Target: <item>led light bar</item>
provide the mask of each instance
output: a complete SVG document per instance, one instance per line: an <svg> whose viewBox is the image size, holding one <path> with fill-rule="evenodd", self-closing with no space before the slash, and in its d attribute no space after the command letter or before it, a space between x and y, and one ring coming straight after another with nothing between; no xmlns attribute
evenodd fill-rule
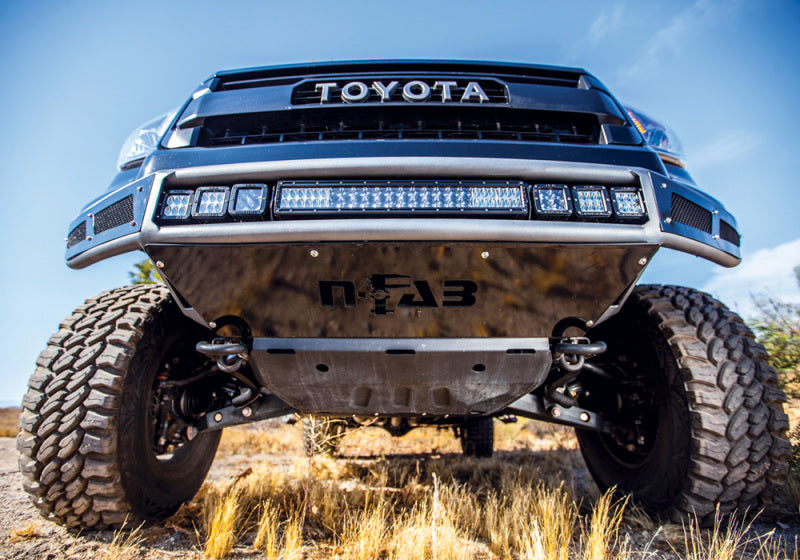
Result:
<svg viewBox="0 0 800 560"><path fill-rule="evenodd" d="M268 199L268 190L266 185L262 184L239 184L232 187L228 209L228 213L233 216L254 216L263 215L265 211Z"/></svg>
<svg viewBox="0 0 800 560"><path fill-rule="evenodd" d="M201 187L196 190L194 201L192 208L192 217L199 218L219 218L225 215L228 204L229 191L228 187Z"/></svg>
<svg viewBox="0 0 800 560"><path fill-rule="evenodd" d="M174 190L166 192L163 203L161 213L161 218L168 220L182 220L188 218L190 213L193 191L189 190Z"/></svg>
<svg viewBox="0 0 800 560"><path fill-rule="evenodd" d="M421 181L393 182L347 182L320 183L312 182L279 182L276 206L276 215L329 213L334 214L393 213L412 214L463 213L478 214L527 215L527 205L524 184L508 182L487 183L449 182L440 181L428 182Z"/></svg>
<svg viewBox="0 0 800 560"><path fill-rule="evenodd" d="M575 209L577 214L581 217L590 218L607 218L611 216L612 210L607 191L603 186L574 186L572 189Z"/></svg>
<svg viewBox="0 0 800 560"><path fill-rule="evenodd" d="M645 207L640 193L637 188L627 187L611 187L611 201L616 215L621 218L640 218L646 215Z"/></svg>
<svg viewBox="0 0 800 560"><path fill-rule="evenodd" d="M533 187L532 194L535 214L548 217L568 217L572 215L573 207L569 190L566 185L554 184L538 184Z"/></svg>

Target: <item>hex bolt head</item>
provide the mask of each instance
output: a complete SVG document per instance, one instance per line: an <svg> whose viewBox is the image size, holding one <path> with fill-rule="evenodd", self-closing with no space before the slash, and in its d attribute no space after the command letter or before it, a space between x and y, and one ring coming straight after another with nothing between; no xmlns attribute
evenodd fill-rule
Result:
<svg viewBox="0 0 800 560"><path fill-rule="evenodd" d="M247 418L251 417L253 413L252 409L249 407L245 407L241 412L244 417Z"/></svg>
<svg viewBox="0 0 800 560"><path fill-rule="evenodd" d="M579 416L580 420L583 422L587 422L590 420L590 416L589 413L585 412L581 412Z"/></svg>
<svg viewBox="0 0 800 560"><path fill-rule="evenodd" d="M214 421L218 423L222 421L223 417L223 415L221 412L217 412L213 417Z"/></svg>
<svg viewBox="0 0 800 560"><path fill-rule="evenodd" d="M158 260L158 261L155 262L157 268L163 269L164 267L165 266L163 261Z"/></svg>
<svg viewBox="0 0 800 560"><path fill-rule="evenodd" d="M487 251L483 251L480 256L484 259L488 259L490 255L491 254Z"/></svg>
<svg viewBox="0 0 800 560"><path fill-rule="evenodd" d="M553 406L549 411L551 416L555 418L557 418L561 416L562 412L561 408L557 406Z"/></svg>
<svg viewBox="0 0 800 560"><path fill-rule="evenodd" d="M639 259L638 264L642 266L646 265L648 261L646 257L643 257Z"/></svg>
<svg viewBox="0 0 800 560"><path fill-rule="evenodd" d="M312 258L316 258L319 256L319 252L317 250L313 249L309 253Z"/></svg>

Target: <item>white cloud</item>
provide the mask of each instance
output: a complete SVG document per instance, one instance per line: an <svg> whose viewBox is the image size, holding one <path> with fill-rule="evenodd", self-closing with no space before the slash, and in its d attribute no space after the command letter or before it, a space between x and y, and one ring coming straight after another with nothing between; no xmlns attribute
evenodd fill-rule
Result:
<svg viewBox="0 0 800 560"><path fill-rule="evenodd" d="M621 69L621 78L625 80L641 80L645 76L650 75L651 70L662 72L665 59L671 54L680 52L684 44L703 27L708 24L712 25L720 23L724 14L738 9L739 2L732 2L708 0L698 0L674 16L665 27L659 30L642 46L638 57Z"/></svg>
<svg viewBox="0 0 800 560"><path fill-rule="evenodd" d="M753 296L766 296L775 297L787 303L800 303L800 290L794 270L800 263L800 238L771 248L762 249L750 255L744 256L742 264L732 269L717 269L716 273L702 288L745 317L751 317L756 314L757 308L753 301Z"/></svg>
<svg viewBox="0 0 800 560"><path fill-rule="evenodd" d="M584 36L572 44L567 54L568 60L575 60L581 57L586 49L593 48L600 44L604 38L620 29L624 22L624 13L622 5L616 5L611 8L603 9L597 17L592 23Z"/></svg>
<svg viewBox="0 0 800 560"><path fill-rule="evenodd" d="M730 131L716 137L689 156L693 168L705 168L727 163L738 159L762 145L763 140L759 135L743 131Z"/></svg>

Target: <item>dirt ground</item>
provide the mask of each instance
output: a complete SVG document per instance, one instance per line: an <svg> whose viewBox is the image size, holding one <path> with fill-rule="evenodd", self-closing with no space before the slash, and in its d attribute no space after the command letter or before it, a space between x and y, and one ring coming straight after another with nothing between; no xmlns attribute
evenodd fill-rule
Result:
<svg viewBox="0 0 800 560"><path fill-rule="evenodd" d="M78 558L82 560L101 559L135 559L162 560L170 558L203 559L203 539L184 519L180 521L170 520L162 524L143 528L134 546L125 546L126 533L115 534L110 531L75 534L40 518L22 488L22 478L17 470L17 456L14 439L2 437L0 443L0 559L41 559ZM227 447L218 453L207 480L212 484L220 484L234 479L255 463L266 464L277 470L286 470L303 457L298 449L296 453L281 451L243 454L238 447ZM681 552L682 531L680 526L647 527L623 525L636 553L631 558L653 560L685 558L685 553ZM560 476L580 494L590 496L595 490L577 450L561 449L555 476ZM800 533L800 523L797 517L788 516L775 524L756 524L753 530L761 535L775 528L784 543L794 543ZM379 455L387 450L380 447L393 440L379 437L375 439L378 456L371 458L347 456L337 461L393 461L392 456ZM243 539L234 549L231 558L264 558L248 545L247 539ZM443 438L441 445L444 449L432 449L440 457L457 457L455 440L452 445ZM326 558L333 554L313 544L304 548L304 557ZM526 450L532 456L547 459L547 451ZM517 450L496 453L513 461ZM475 557L494 558L488 552ZM345 445L344 454L349 455Z"/></svg>

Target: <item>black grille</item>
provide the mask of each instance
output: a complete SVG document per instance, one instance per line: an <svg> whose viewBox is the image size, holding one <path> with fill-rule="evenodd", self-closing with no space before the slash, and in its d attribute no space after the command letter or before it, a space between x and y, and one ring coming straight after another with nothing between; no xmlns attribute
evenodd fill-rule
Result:
<svg viewBox="0 0 800 560"><path fill-rule="evenodd" d="M289 113L251 114L206 119L198 142L198 146L212 146L337 140L386 139L390 140L419 139L470 139L583 144L598 142L598 125L596 117L584 114L562 113L556 114L532 111L494 110L487 108L443 107L436 109L403 107L392 110L388 108L359 106L357 112L349 108L298 110Z"/></svg>
<svg viewBox="0 0 800 560"><path fill-rule="evenodd" d="M327 80L323 78L313 81L303 83L294 89L292 96L292 104L299 105L305 105L309 104L320 105L322 93L321 89L317 89L317 84L324 83L337 84L329 88L327 103L332 104L343 103L341 96L341 88L350 82L360 82L368 88L367 97L359 103L382 103L381 95L376 88L372 87L373 82L380 82L386 87L394 81L398 82L397 86L385 102L397 102L404 103L403 92L403 86L411 81L422 81L431 89L430 103L442 102L443 91L441 87L435 87L436 81L447 81L453 83L450 89L450 102L459 103L462 98L469 83L475 81L488 98L486 102L508 104L508 93L505 85L495 80L483 79L470 80L461 78L456 79L452 77L438 79L432 78L409 79L400 77L367 76L350 78L345 80ZM473 95L464 103L481 103L480 99L477 95Z"/></svg>
<svg viewBox="0 0 800 560"><path fill-rule="evenodd" d="M86 238L86 222L84 221L77 226L69 233L67 241L67 247L70 248L82 241Z"/></svg>
<svg viewBox="0 0 800 560"><path fill-rule="evenodd" d="M116 202L95 214L94 221L94 230L95 234L108 230L133 221L134 217L133 206L133 196L131 195Z"/></svg>
<svg viewBox="0 0 800 560"><path fill-rule="evenodd" d="M737 246L740 246L740 237L738 233L731 225L724 221L720 221L720 238Z"/></svg>
<svg viewBox="0 0 800 560"><path fill-rule="evenodd" d="M678 195L673 193L671 199L672 208L671 212L671 216L674 221L705 232L711 235L712 231L712 216L711 212L696 204Z"/></svg>

